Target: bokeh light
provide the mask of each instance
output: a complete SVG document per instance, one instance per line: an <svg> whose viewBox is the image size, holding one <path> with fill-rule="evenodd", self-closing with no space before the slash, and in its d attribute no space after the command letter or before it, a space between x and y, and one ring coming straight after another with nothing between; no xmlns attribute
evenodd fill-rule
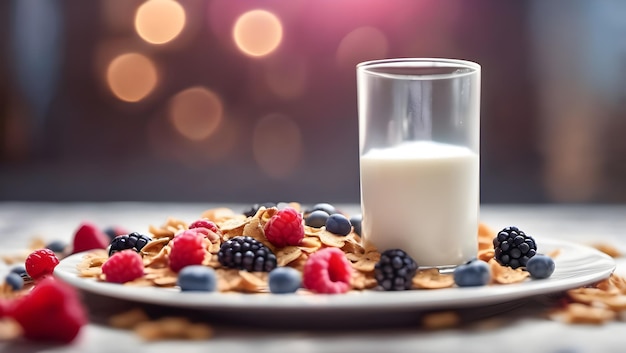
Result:
<svg viewBox="0 0 626 353"><path fill-rule="evenodd" d="M267 55L271 53L280 45L283 35L283 29L281 21L271 12L263 10L252 10L243 14L237 19L233 28L233 38L238 48L247 55L258 57Z"/></svg>
<svg viewBox="0 0 626 353"><path fill-rule="evenodd" d="M128 53L117 56L113 59L108 66L106 76L109 87L115 96L121 100L129 102L137 102L143 99L151 93L157 85L158 79L158 73L155 65L153 61L144 55L137 53Z"/></svg>
<svg viewBox="0 0 626 353"><path fill-rule="evenodd" d="M185 25L186 19L184 8L177 2L173 0L148 0L139 7L136 13L135 20L135 28L140 37L150 44L163 44L169 42L178 36L181 32Z"/></svg>
<svg viewBox="0 0 626 353"><path fill-rule="evenodd" d="M384 33L376 28L368 26L364 26L355 29L346 35L341 41L336 53L336 58L339 65L343 67L353 67L360 62L368 60L386 58L388 50L388 41Z"/></svg>
<svg viewBox="0 0 626 353"><path fill-rule="evenodd" d="M276 179L283 179L292 175L301 159L303 141L301 132L299 126L290 118L281 114L274 113L265 116L259 120L254 129L253 134L253 151L255 160L261 169L270 177Z"/></svg>
<svg viewBox="0 0 626 353"><path fill-rule="evenodd" d="M212 91L204 87L196 86L184 90L171 98L169 106L169 119L177 131L186 138L196 141L205 139L212 135L218 127L223 117L223 105L219 96Z"/></svg>

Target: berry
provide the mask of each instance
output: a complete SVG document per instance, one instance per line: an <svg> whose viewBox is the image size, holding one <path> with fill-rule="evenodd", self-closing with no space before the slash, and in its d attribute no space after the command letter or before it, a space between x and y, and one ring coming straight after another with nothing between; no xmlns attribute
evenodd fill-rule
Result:
<svg viewBox="0 0 626 353"><path fill-rule="evenodd" d="M308 226L316 228L320 228L325 225L327 220L329 216L329 214L322 210L315 210L307 215L305 219L305 224Z"/></svg>
<svg viewBox="0 0 626 353"><path fill-rule="evenodd" d="M73 254L95 249L105 249L109 245L110 239L105 233L93 224L88 222L83 222L74 234L72 250Z"/></svg>
<svg viewBox="0 0 626 353"><path fill-rule="evenodd" d="M22 277L28 276L28 275L24 266L22 265L14 265L10 270L10 272L15 273L21 276Z"/></svg>
<svg viewBox="0 0 626 353"><path fill-rule="evenodd" d="M274 202L265 202L267 203L258 204L254 204L247 209L243 211L243 213L246 217L250 217L254 216L261 207L269 208L274 207L276 207L277 204Z"/></svg>
<svg viewBox="0 0 626 353"><path fill-rule="evenodd" d="M304 265L303 274L303 283L304 287L316 293L329 294L345 293L349 291L351 287L352 266L346 257L343 251L337 248L330 247L321 249L311 254Z"/></svg>
<svg viewBox="0 0 626 353"><path fill-rule="evenodd" d="M201 265L191 265L183 268L178 275L177 283L181 290L182 291L202 291L211 292L216 290L217 282L216 274L213 268Z"/></svg>
<svg viewBox="0 0 626 353"><path fill-rule="evenodd" d="M228 240L222 244L218 253L218 260L224 267L242 269L252 272L269 272L277 267L277 260L275 254L268 248L260 242L253 238L248 236L239 236Z"/></svg>
<svg viewBox="0 0 626 353"><path fill-rule="evenodd" d="M142 257L135 251L127 249L115 253L104 262L101 268L107 282L120 283L125 283L141 277L144 275L144 270Z"/></svg>
<svg viewBox="0 0 626 353"><path fill-rule="evenodd" d="M129 232L125 229L121 227L117 226L109 226L105 228L104 227L103 232L110 238L108 239L112 240L118 236L123 235L129 234Z"/></svg>
<svg viewBox="0 0 626 353"><path fill-rule="evenodd" d="M378 285L387 291L409 290L412 286L412 280L416 273L418 266L416 262L406 253L402 250L398 249L390 249L381 253L380 259L375 265L374 272Z"/></svg>
<svg viewBox="0 0 626 353"><path fill-rule="evenodd" d="M337 213L338 213L337 209L332 204L326 203L318 203L314 205L313 206L313 207L306 212L310 213L314 211L319 210L323 211L330 215Z"/></svg>
<svg viewBox="0 0 626 353"><path fill-rule="evenodd" d="M4 299L5 298L0 298L0 319L4 317L4 316L8 316L10 313L10 303L9 301Z"/></svg>
<svg viewBox="0 0 626 353"><path fill-rule="evenodd" d="M109 251L109 257L115 253L123 250L132 249L137 252L141 251L146 244L152 240L149 236L144 235L137 232L133 232L127 235L122 235L118 236L111 240Z"/></svg>
<svg viewBox="0 0 626 353"><path fill-rule="evenodd" d="M44 341L52 341L66 343L73 341L87 321L86 313L75 290L52 277L47 277L39 283L26 295L18 299L14 302L9 314L21 326L24 337L31 340Z"/></svg>
<svg viewBox="0 0 626 353"><path fill-rule="evenodd" d="M326 221L326 230L334 234L345 236L349 234L352 230L352 226L349 220L344 215L337 213L330 215Z"/></svg>
<svg viewBox="0 0 626 353"><path fill-rule="evenodd" d="M454 269L453 276L456 285L460 287L481 286L488 284L491 279L491 270L489 264L481 260L472 260L465 264L459 266Z"/></svg>
<svg viewBox="0 0 626 353"><path fill-rule="evenodd" d="M533 238L527 235L516 227L507 227L500 231L493 240L493 242L495 253L495 258L499 264L510 267L514 269L520 267L525 267L528 260L536 254L537 247Z"/></svg>
<svg viewBox="0 0 626 353"><path fill-rule="evenodd" d="M301 286L302 282L302 276L300 272L294 268L290 267L277 267L269 273L268 280L269 288L271 293L279 294L292 293L296 292Z"/></svg>
<svg viewBox="0 0 626 353"><path fill-rule="evenodd" d="M361 236L362 222L362 215L360 214L356 215L354 215L349 219L351 224L352 224L354 232L358 235Z"/></svg>
<svg viewBox="0 0 626 353"><path fill-rule="evenodd" d="M302 215L295 208L288 207L278 211L270 218L264 226L265 236L269 242L278 247L283 247L289 245L299 245L304 236L304 228Z"/></svg>
<svg viewBox="0 0 626 353"><path fill-rule="evenodd" d="M191 265L200 265L204 260L206 249L204 242L204 236L196 229L191 229L182 232L174 237L171 242L171 247L169 257L169 266L172 271L178 272L185 267Z"/></svg>
<svg viewBox="0 0 626 353"><path fill-rule="evenodd" d="M551 276L555 269L555 264L554 260L550 257L542 254L537 254L529 259L526 265L526 269L529 273L532 278L537 279L543 279L547 278Z"/></svg>
<svg viewBox="0 0 626 353"><path fill-rule="evenodd" d="M55 240L50 242L46 245L46 248L51 250L56 253L64 253L65 250L67 246L67 243L63 241L59 240Z"/></svg>
<svg viewBox="0 0 626 353"><path fill-rule="evenodd" d="M201 228L205 228L215 233L219 233L220 231L217 225L213 222L207 219L199 219L190 224L188 228L190 229Z"/></svg>
<svg viewBox="0 0 626 353"><path fill-rule="evenodd" d="M39 279L45 276L52 274L54 269L58 264L59 260L54 252L48 249L41 249L33 252L26 258L25 263L25 267L26 271L31 278L35 279Z"/></svg>
<svg viewBox="0 0 626 353"><path fill-rule="evenodd" d="M10 286L13 291L17 291L22 289L24 285L24 281L22 277L18 274L13 272L10 272L6 275L5 279L5 283Z"/></svg>

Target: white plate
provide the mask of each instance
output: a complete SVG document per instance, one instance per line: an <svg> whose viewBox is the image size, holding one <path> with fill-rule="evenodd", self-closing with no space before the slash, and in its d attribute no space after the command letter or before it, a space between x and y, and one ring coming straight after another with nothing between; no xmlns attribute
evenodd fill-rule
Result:
<svg viewBox="0 0 626 353"><path fill-rule="evenodd" d="M333 295L271 294L260 294L181 292L175 288L136 287L100 282L95 280L78 277L76 267L84 254L75 254L64 259L55 269L54 275L64 281L77 288L103 296L149 304L186 309L200 310L209 314L215 314L222 317L249 318L279 317L283 320L291 318L301 320L301 314L305 314L310 318L323 318L326 323L334 315L348 320L374 318L378 320L384 315L413 313L430 310L489 306L545 294L558 292L592 283L608 277L615 270L615 263L612 258L593 248L558 240L536 238L540 252L546 253L556 249L560 249L560 255L555 259L556 268L551 278L539 280L529 280L516 284L430 290L416 290L397 292L367 291Z"/></svg>

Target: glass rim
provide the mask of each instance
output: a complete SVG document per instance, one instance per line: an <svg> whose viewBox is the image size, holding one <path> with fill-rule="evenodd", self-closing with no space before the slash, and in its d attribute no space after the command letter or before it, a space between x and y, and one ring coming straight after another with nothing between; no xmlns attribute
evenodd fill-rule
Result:
<svg viewBox="0 0 626 353"><path fill-rule="evenodd" d="M481 67L478 63L468 60L444 58L408 58L401 58L379 59L361 62L356 65L357 72L381 77L422 80L449 79L480 74ZM384 72L383 69L457 69L458 71L438 73L400 73ZM376 69L382 69L381 71L373 71Z"/></svg>

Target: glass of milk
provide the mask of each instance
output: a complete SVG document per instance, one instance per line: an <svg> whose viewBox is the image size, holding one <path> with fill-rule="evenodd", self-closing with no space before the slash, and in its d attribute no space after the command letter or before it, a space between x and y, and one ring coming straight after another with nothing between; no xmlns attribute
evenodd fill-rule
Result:
<svg viewBox="0 0 626 353"><path fill-rule="evenodd" d="M390 249L403 249L422 267L452 268L469 260L477 255L477 234L479 218L479 153L480 121L480 65L464 60L426 58L402 58L370 61L357 64L357 79L360 153L360 176L363 240L376 246L380 252Z"/></svg>

